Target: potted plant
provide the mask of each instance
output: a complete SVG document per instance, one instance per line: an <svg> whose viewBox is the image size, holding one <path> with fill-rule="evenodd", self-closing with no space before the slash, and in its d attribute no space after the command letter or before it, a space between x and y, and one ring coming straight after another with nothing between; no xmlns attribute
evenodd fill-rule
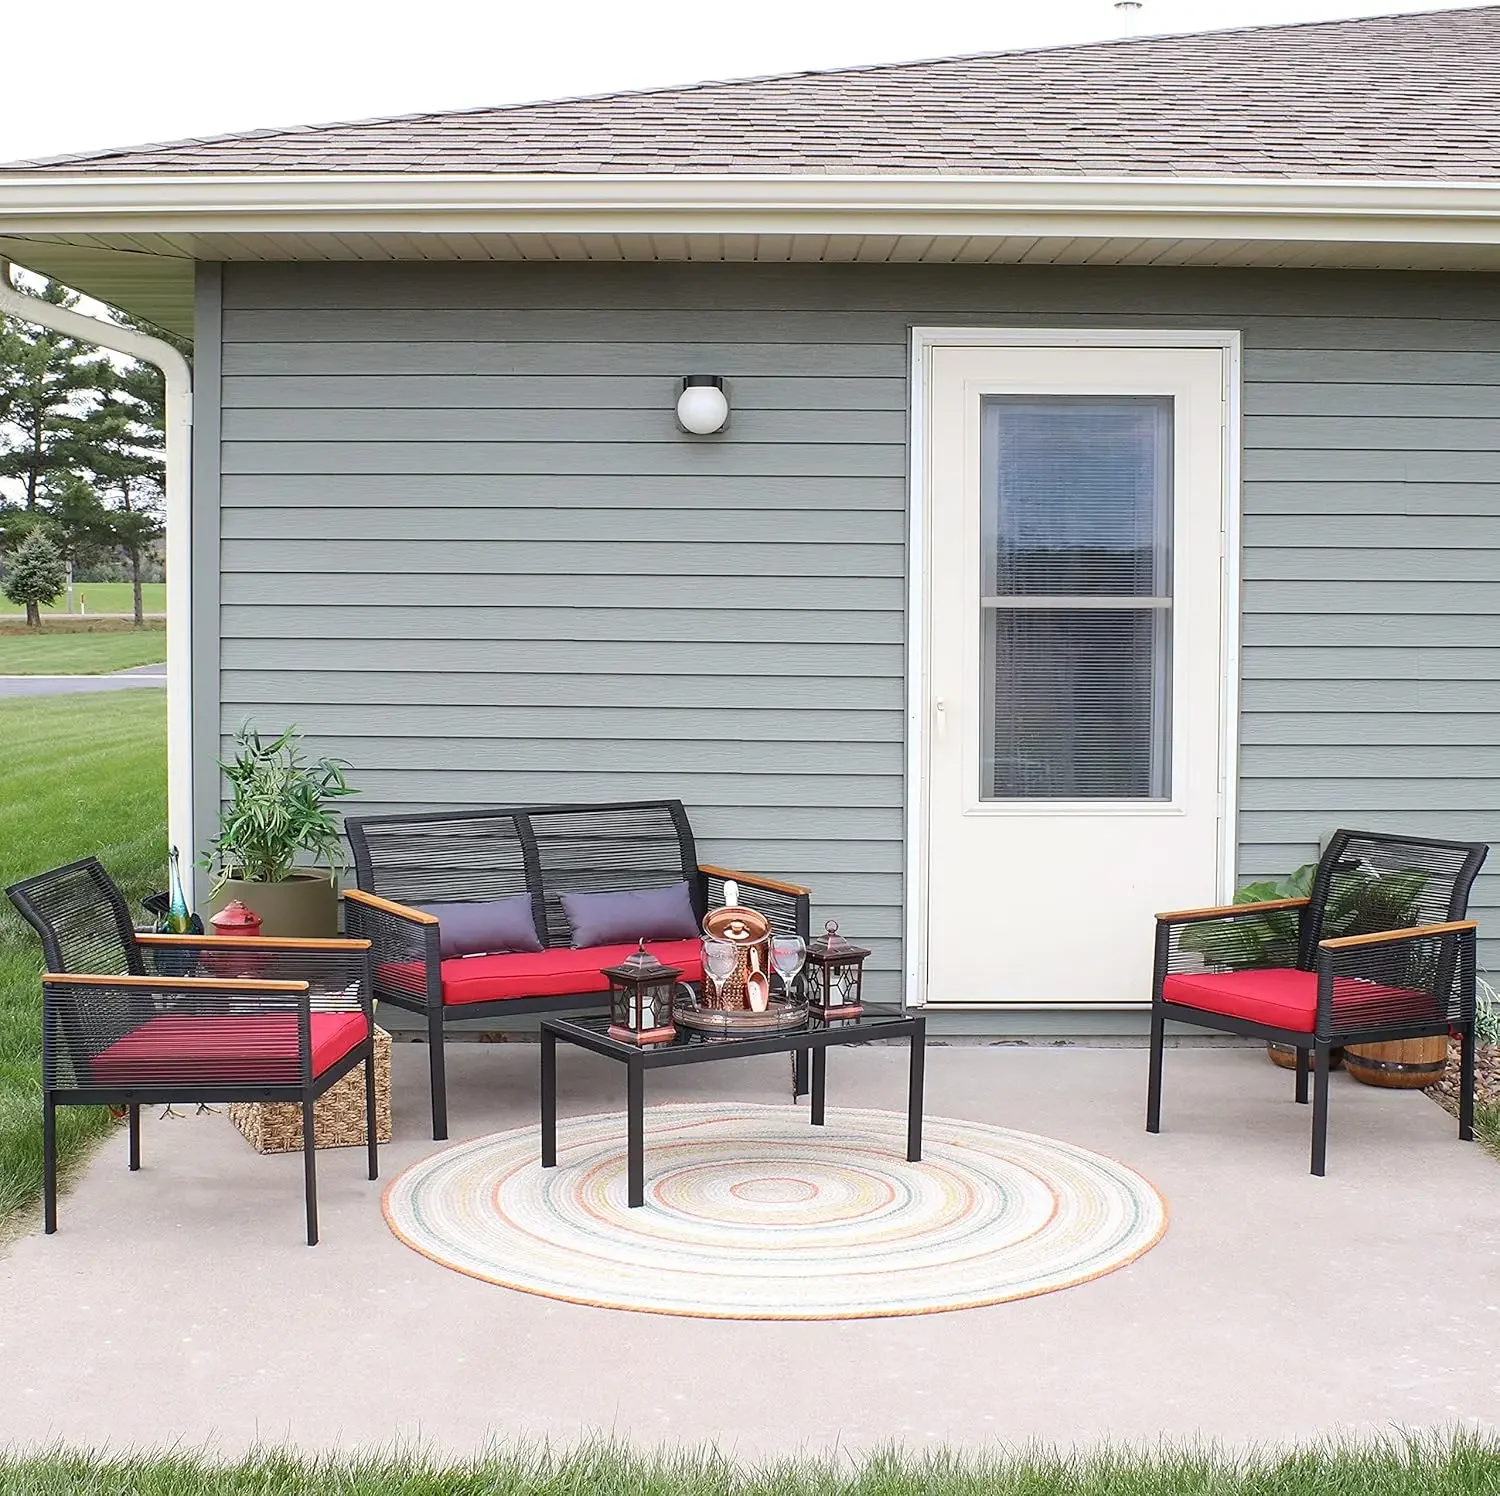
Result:
<svg viewBox="0 0 1500 1496"><path fill-rule="evenodd" d="M232 759L219 763L230 790L230 802L222 812L219 832L205 860L212 874L211 915L237 899L262 918L262 935L289 938L335 937L338 929L338 896L335 876L346 864L335 801L358 792L345 782L346 763L325 757L309 764L303 761L298 730L294 725L269 741L247 723L236 735Z"/></svg>

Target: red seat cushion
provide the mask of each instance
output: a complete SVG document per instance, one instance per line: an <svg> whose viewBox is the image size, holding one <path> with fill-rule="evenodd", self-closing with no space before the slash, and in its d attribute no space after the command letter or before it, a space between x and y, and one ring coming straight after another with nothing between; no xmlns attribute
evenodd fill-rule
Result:
<svg viewBox="0 0 1500 1496"><path fill-rule="evenodd" d="M441 962L443 1004L447 1005L606 992L609 984L601 969L619 964L638 948L636 943L579 948L562 947L538 952L520 952L452 959ZM701 980L701 944L698 939L648 942L646 948L664 964L681 970L683 982ZM419 963L393 963L379 968L377 978L396 990L421 992L423 988Z"/></svg>
<svg viewBox="0 0 1500 1496"><path fill-rule="evenodd" d="M1312 1033L1315 1029L1318 981L1317 974L1285 967L1222 973L1176 974L1166 977L1161 995L1165 1001L1290 1031ZM1333 1005L1342 1025L1357 1019L1361 1009L1400 1007L1403 1021L1419 1021L1435 1008L1430 993L1388 986L1352 978L1334 978Z"/></svg>
<svg viewBox="0 0 1500 1496"><path fill-rule="evenodd" d="M300 1078L297 1020L293 1014L279 1012L267 1015L156 1015L101 1052L90 1064L90 1080L93 1085L130 1086L298 1085ZM334 1066L364 1041L368 1031L363 1013L315 1012L311 1016L312 1068L315 1077Z"/></svg>

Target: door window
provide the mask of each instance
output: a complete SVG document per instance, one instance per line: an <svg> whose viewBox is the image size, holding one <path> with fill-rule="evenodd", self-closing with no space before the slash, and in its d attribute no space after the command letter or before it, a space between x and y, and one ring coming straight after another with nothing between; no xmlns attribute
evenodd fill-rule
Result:
<svg viewBox="0 0 1500 1496"><path fill-rule="evenodd" d="M1172 505L1172 398L996 395L983 399L981 469L981 799L1158 800L1171 797Z"/></svg>

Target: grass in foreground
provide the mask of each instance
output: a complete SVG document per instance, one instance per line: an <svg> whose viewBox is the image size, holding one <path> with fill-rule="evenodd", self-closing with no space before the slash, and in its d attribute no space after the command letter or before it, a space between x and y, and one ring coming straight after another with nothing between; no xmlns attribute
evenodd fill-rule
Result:
<svg viewBox="0 0 1500 1496"><path fill-rule="evenodd" d="M1496 1158L1500 1160L1500 1104L1476 1105L1475 1122L1475 1136Z"/></svg>
<svg viewBox="0 0 1500 1496"><path fill-rule="evenodd" d="M133 588L130 582L79 582L74 585L74 616L88 616L118 614L129 615L133 613ZM143 609L148 614L163 614L166 609L166 586L164 582L143 582L142 595ZM66 599L64 594L54 604L42 606L43 616L66 615ZM0 612L11 612L15 606L7 600L0 597Z"/></svg>
<svg viewBox="0 0 1500 1496"><path fill-rule="evenodd" d="M1119 1451L1074 1456L1039 1453L987 1458L947 1454L881 1454L864 1461L798 1459L751 1468L710 1452L640 1457L606 1444L567 1453L537 1451L491 1455L472 1462L443 1464L418 1455L309 1460L277 1452L261 1453L228 1465L189 1454L116 1458L63 1451L38 1457L0 1459L0 1496L281 1496L614 1496L983 1496L1494 1496L1500 1489L1500 1442L1469 1434L1393 1439L1369 1445L1322 1446L1242 1458L1212 1452L1172 1451L1142 1455Z"/></svg>
<svg viewBox="0 0 1500 1496"><path fill-rule="evenodd" d="M162 691L142 691L0 701L0 889L25 876L85 855L97 855L132 899L166 885L165 699ZM7 899L0 898L0 1221L31 1205L40 1196L42 1172L40 1110L40 944ZM109 1129L108 1113L99 1108L64 1108L59 1115L59 1150L64 1170L82 1161L90 1141Z"/></svg>
<svg viewBox="0 0 1500 1496"><path fill-rule="evenodd" d="M157 620L138 630L126 620L81 621L67 619L68 627L46 622L38 632L13 623L0 623L0 675L101 674L164 661L166 653L165 627Z"/></svg>

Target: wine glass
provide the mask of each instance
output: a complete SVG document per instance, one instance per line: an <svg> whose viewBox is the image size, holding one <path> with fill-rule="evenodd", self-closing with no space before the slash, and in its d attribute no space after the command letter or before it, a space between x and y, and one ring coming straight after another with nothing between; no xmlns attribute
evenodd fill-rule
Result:
<svg viewBox="0 0 1500 1496"><path fill-rule="evenodd" d="M770 950L772 965L782 980L785 999L789 1002L794 1000L796 978L804 965L806 950L805 942L798 935L779 935L772 938Z"/></svg>
<svg viewBox="0 0 1500 1496"><path fill-rule="evenodd" d="M722 1001L723 984L734 972L738 964L738 953L735 946L727 942L709 938L702 942L702 963L705 976L712 982L716 1004Z"/></svg>

